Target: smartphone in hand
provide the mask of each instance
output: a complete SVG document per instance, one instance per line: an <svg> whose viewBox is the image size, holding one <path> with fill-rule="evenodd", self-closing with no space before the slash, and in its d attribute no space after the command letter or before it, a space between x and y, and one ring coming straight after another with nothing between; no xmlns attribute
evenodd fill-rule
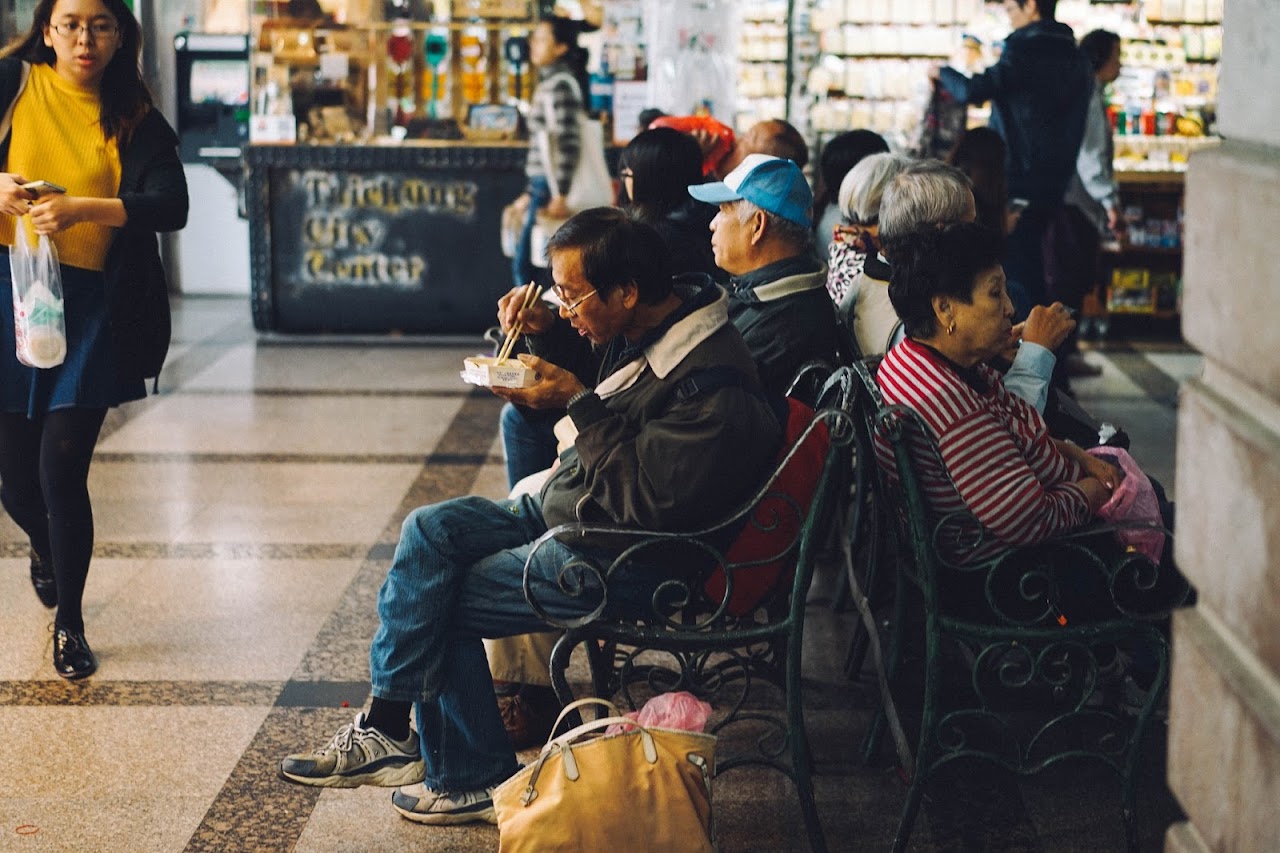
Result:
<svg viewBox="0 0 1280 853"><path fill-rule="evenodd" d="M34 193L39 197L53 193L61 194L66 192L65 188L47 181L40 180L29 182L21 185L23 189L27 190Z"/></svg>

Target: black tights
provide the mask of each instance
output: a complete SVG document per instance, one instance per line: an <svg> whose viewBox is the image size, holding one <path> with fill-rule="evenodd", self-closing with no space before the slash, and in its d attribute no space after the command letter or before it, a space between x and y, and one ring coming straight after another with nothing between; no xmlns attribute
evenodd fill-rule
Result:
<svg viewBox="0 0 1280 853"><path fill-rule="evenodd" d="M35 553L54 568L58 597L55 623L69 630L83 632L82 599L93 547L93 517L87 486L89 466L107 410L70 408L52 411L35 420L13 413L0 413L0 503L27 536Z"/></svg>

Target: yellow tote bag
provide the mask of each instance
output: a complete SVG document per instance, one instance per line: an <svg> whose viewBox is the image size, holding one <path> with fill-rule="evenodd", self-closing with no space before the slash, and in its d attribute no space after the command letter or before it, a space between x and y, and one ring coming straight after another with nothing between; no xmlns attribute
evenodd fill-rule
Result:
<svg viewBox="0 0 1280 853"><path fill-rule="evenodd" d="M612 704L598 699L585 699L569 704L560 717L585 704L604 704L612 716L592 721L548 741L537 759L496 788L493 795L500 833L500 853L548 853L552 851L607 851L611 853L647 853L651 851L715 851L710 784L715 771L715 736L658 727L641 727L621 716ZM613 723L627 724L628 730L615 734L600 734Z"/></svg>

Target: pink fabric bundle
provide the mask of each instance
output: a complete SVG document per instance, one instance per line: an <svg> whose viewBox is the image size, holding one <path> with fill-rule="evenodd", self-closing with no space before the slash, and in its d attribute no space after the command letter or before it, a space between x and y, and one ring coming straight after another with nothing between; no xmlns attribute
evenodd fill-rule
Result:
<svg viewBox="0 0 1280 853"><path fill-rule="evenodd" d="M688 692L681 691L657 695L648 700L640 710L624 714L627 718L635 720L642 726L675 729L697 732L702 732L712 711L712 706ZM626 730L622 724L614 724L605 731L608 735Z"/></svg>
<svg viewBox="0 0 1280 853"><path fill-rule="evenodd" d="M1128 452L1122 448L1104 447L1089 448L1086 452L1109 460L1113 459L1124 472L1124 478L1114 491L1110 499L1099 510L1098 515L1107 523L1136 522L1148 522L1163 526L1159 505L1151 482ZM1116 531L1117 540L1128 549L1140 551L1154 563L1159 563L1163 551L1165 534L1155 530L1129 529Z"/></svg>

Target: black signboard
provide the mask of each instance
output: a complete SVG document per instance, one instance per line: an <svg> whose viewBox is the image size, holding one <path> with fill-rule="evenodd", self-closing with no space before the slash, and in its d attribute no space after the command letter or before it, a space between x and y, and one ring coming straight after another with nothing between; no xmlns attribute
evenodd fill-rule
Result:
<svg viewBox="0 0 1280 853"><path fill-rule="evenodd" d="M444 333L480 333L495 322L496 300L512 286L509 260L500 252L499 224L502 208L519 194L524 186L523 149L510 147L490 149L349 149L335 159L334 148L250 148L250 208L254 264L255 322L258 328L288 331Z"/></svg>

